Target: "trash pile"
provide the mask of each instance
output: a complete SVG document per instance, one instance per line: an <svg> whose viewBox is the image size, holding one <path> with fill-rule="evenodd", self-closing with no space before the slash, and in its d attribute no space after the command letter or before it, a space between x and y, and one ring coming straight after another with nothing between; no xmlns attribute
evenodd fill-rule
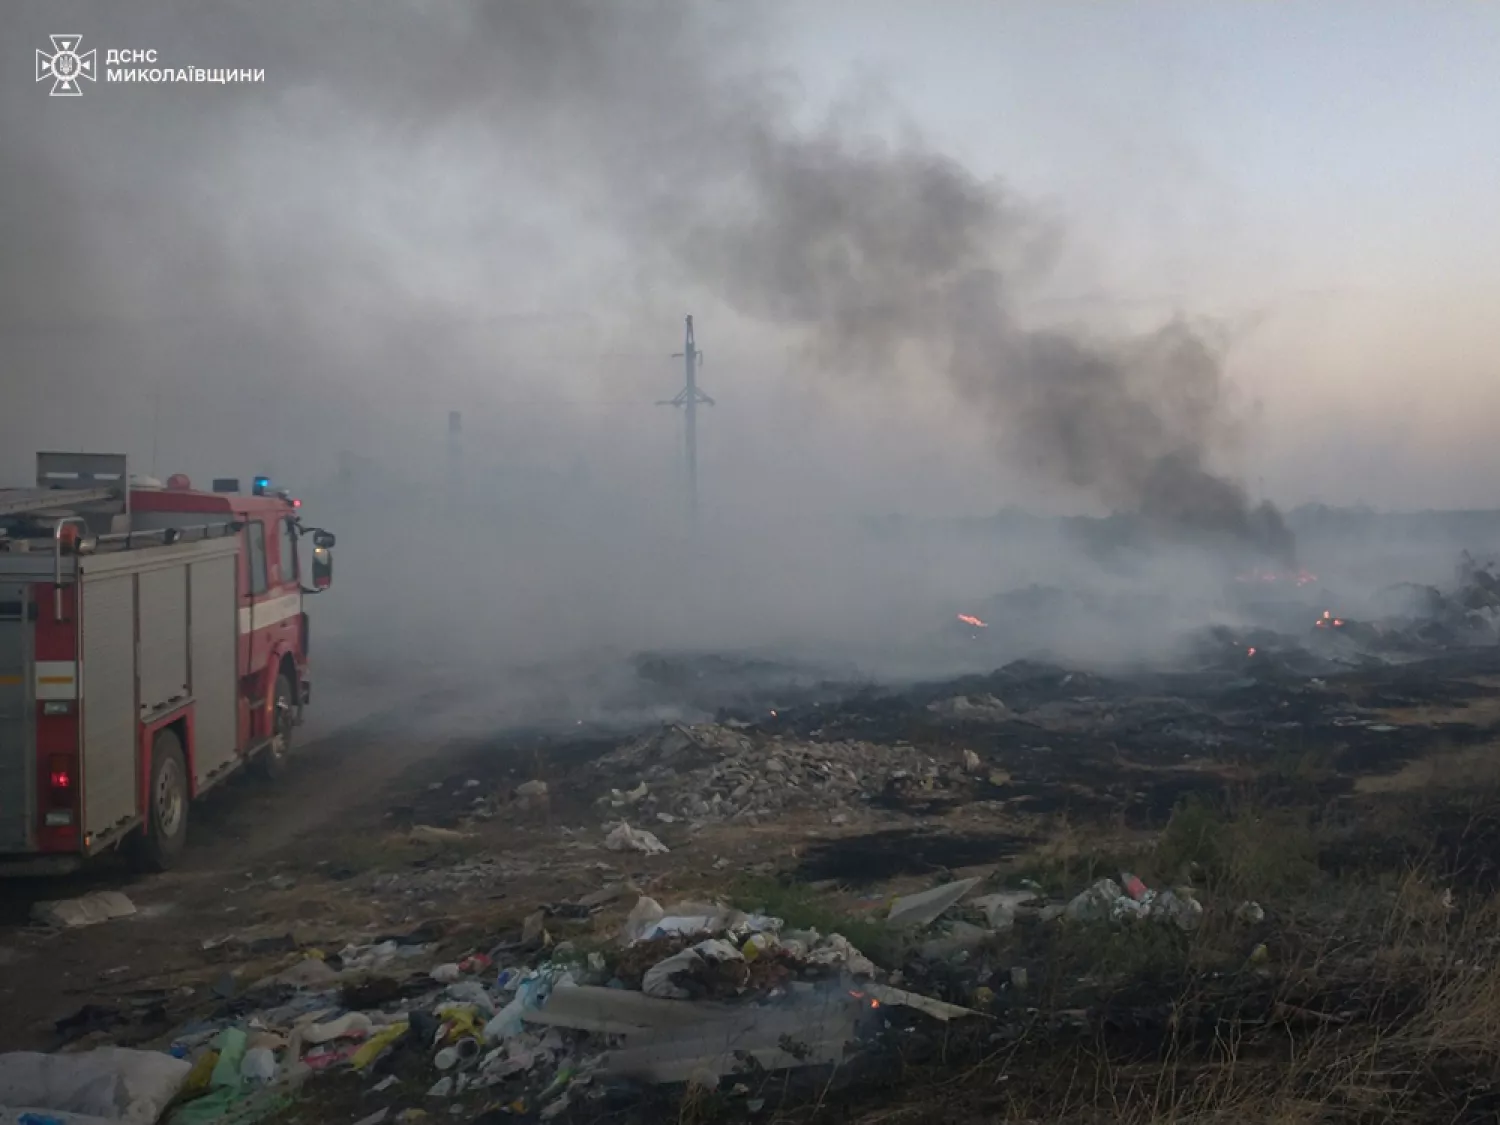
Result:
<svg viewBox="0 0 1500 1125"><path fill-rule="evenodd" d="M790 927L778 918L710 902L659 903L619 883L532 913L514 938L483 949L444 950L434 928L348 945L337 953L301 952L206 1016L172 1032L166 1054L105 1048L70 1056L0 1055L0 1125L97 1125L104 1121L251 1125L297 1100L302 1083L323 1072L351 1075L371 1112L361 1125L498 1111L549 1120L625 1091L679 1082L728 1091L754 1112L756 1075L869 1059L884 1035L911 1033L913 1020L1001 1019L1007 1009L1024 1008L1029 969L1002 937L1018 926L1163 923L1188 931L1199 926L1204 910L1189 888L1154 891L1132 874L1097 882L1066 902L1049 900L1035 885L978 894L983 877L964 878L890 900L879 916L858 923L880 926L902 967L883 970L844 935ZM600 942L599 912L633 893L637 899L622 923ZM549 932L571 921L590 923L587 937L559 941ZM1235 917L1252 925L1265 919L1260 906L1246 902Z"/></svg>
<svg viewBox="0 0 1500 1125"><path fill-rule="evenodd" d="M1202 921L1203 907L1188 887L1158 892L1148 888L1142 880L1130 873L1122 873L1120 883L1111 878L1101 879L1070 901L1064 911L1065 917L1084 922L1117 921L1143 918L1172 924L1184 931L1196 930Z"/></svg>
<svg viewBox="0 0 1500 1125"><path fill-rule="evenodd" d="M813 743L770 738L760 742L743 732L717 725L685 726L673 724L628 743L598 760L597 768L607 775L624 773L637 783L615 789L599 799L601 806L622 817L662 823L755 822L787 810L814 808L843 810L880 792L892 776L938 775L942 766L909 744L883 745L848 740Z"/></svg>
<svg viewBox="0 0 1500 1125"><path fill-rule="evenodd" d="M302 959L259 982L236 1000L235 1011L177 1029L167 1055L136 1051L172 1079L150 1109L128 1120L154 1122L165 1107L167 1125L257 1122L294 1100L303 1081L318 1072L350 1071L364 1080L366 1094L393 1103L406 1100L405 1120L418 1110L447 1115L498 1107L548 1120L618 1084L713 1083L735 1074L794 1069L840 1062L862 1036L861 1024L877 1006L911 1006L943 1020L973 1013L881 984L875 966L841 935L787 929L780 920L711 904L684 902L667 909L642 896L607 953L552 941L543 910L527 920L521 939L430 966L435 947L389 939ZM101 1101L49 1089L19 1099L62 1125L96 1125L93 1119L57 1115L75 1105L99 1109ZM31 1093L0 1081L0 1100ZM617 892L587 896L578 907L607 903ZM104 1065L98 1051L77 1057ZM390 1103L371 1122L396 1111Z"/></svg>

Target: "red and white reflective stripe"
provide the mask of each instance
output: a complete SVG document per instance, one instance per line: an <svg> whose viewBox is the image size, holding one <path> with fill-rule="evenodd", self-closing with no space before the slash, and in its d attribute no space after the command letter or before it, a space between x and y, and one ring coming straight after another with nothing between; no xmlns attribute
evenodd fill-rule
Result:
<svg viewBox="0 0 1500 1125"><path fill-rule="evenodd" d="M35 698L40 701L72 700L77 698L77 687L75 665L73 661L35 661Z"/></svg>
<svg viewBox="0 0 1500 1125"><path fill-rule="evenodd" d="M300 591L263 598L249 607L239 609L239 632L243 635L277 624L300 614L302 607L302 596Z"/></svg>

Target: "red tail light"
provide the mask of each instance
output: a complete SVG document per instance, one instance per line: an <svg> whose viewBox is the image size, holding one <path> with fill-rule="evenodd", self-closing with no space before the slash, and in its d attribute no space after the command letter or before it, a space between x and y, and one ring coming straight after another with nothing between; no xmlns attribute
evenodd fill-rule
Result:
<svg viewBox="0 0 1500 1125"><path fill-rule="evenodd" d="M74 776L73 763L67 757L55 756L50 760L49 771L50 787L56 797L66 797L70 795L74 785Z"/></svg>

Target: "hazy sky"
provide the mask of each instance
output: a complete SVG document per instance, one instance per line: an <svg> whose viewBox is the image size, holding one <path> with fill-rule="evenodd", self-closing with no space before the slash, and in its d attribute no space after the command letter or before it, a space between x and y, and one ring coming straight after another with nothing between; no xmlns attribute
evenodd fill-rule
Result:
<svg viewBox="0 0 1500 1125"><path fill-rule="evenodd" d="M850 2L801 4L794 62L812 89L834 93L855 73L873 77L944 149L1066 215L1070 246L1080 256L1073 295L1144 316L1184 309L1219 313L1247 331L1229 360L1234 380L1265 408L1245 463L1279 497L1492 505L1500 455L1494 437L1500 391L1500 161L1500 6L1475 3L950 3Z"/></svg>
<svg viewBox="0 0 1500 1125"><path fill-rule="evenodd" d="M708 360L702 377L720 403L705 421L704 474L722 496L750 505L792 505L810 494L859 506L982 511L1037 499L1087 503L992 456L990 427L937 375L894 386L823 377L781 325L766 330L708 275L648 262L637 232L694 158L668 169L660 159L676 113L694 116L664 76L608 128L620 151L599 160L600 135L550 109L588 75L506 52L505 21L544 0L494 0L501 38L418 36L385 5L325 2L297 11L274 4L24 0L1 11L0 143L10 187L0 217L8 405L0 415L0 470L24 476L36 445L105 445L209 475L274 460L309 476L329 471L337 447L422 447L438 463L447 409L464 408L472 446L541 474L585 470L644 496L671 489L678 439L670 413L651 404L677 390L681 313L695 310ZM1475 3L1014 3L823 0L725 5L703 2L728 28L684 44L702 71L775 71L804 125L841 112L893 136L905 125L1056 228L1053 268L1015 296L1028 320L1146 331L1175 314L1219 318L1243 441L1216 447L1224 466L1278 500L1493 507L1500 470L1500 316L1500 5ZM51 32L81 33L86 45L160 47L164 63L266 67L264 86L132 89L100 82L78 99L52 99L32 80L33 54ZM530 61L554 89L521 106L507 71ZM621 45L622 66L649 67L652 42ZM429 2L433 26L469 5ZM664 72L686 58L663 46Z"/></svg>

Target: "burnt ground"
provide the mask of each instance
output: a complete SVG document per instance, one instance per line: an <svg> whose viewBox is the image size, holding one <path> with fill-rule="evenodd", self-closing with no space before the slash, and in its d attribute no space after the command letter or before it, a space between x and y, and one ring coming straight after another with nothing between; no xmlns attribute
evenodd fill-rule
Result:
<svg viewBox="0 0 1500 1125"><path fill-rule="evenodd" d="M871 771L855 795L831 789L765 815L645 822L672 850L662 857L603 850L604 828L622 815L609 798L643 779L629 763L600 764L625 737L592 729L425 740L388 716L337 732L308 751L278 791L237 785L206 806L183 871L123 884L142 910L137 917L53 938L19 924L28 902L122 879L113 869L12 894L0 934L1 1047L53 1047L63 1042L162 1043L172 1027L213 1012L254 1011L248 985L304 954L419 931L448 954L491 945L543 905L558 934L608 945L630 900L582 917L560 904L614 883L661 899L720 897L839 930L918 989L971 1005L986 990L989 1019L944 1027L904 1014L844 1073L782 1081L759 1120L870 1122L1081 1120L1490 1121L1500 1108L1490 1080L1500 1056L1500 975L1493 954L1500 866L1500 650L1480 647L1403 664L1349 666L1294 652L1248 657L1237 643L1191 673L1101 676L1025 661L984 676L896 690L828 683L726 661L700 674L660 656L646 667L664 692L685 691L768 757L792 746L901 746L913 767ZM1064 898L1125 866L1159 887L1185 880L1199 888L1209 921L1202 930L1019 927L976 957L948 962L885 946L877 917L891 896L971 873L1005 886L1024 878ZM671 1090L625 1092L559 1120L738 1120L743 1103ZM374 1109L362 1087L330 1076L284 1119L340 1125ZM957 696L994 697L1005 709L957 717L943 705ZM417 1106L432 1074L414 1065L392 1104ZM1262 904L1266 920L1239 929L1225 922L1246 898ZM516 784L545 780L545 801L515 799ZM1033 983L1024 993L1005 986L1019 966ZM727 699L711 680L737 684Z"/></svg>

